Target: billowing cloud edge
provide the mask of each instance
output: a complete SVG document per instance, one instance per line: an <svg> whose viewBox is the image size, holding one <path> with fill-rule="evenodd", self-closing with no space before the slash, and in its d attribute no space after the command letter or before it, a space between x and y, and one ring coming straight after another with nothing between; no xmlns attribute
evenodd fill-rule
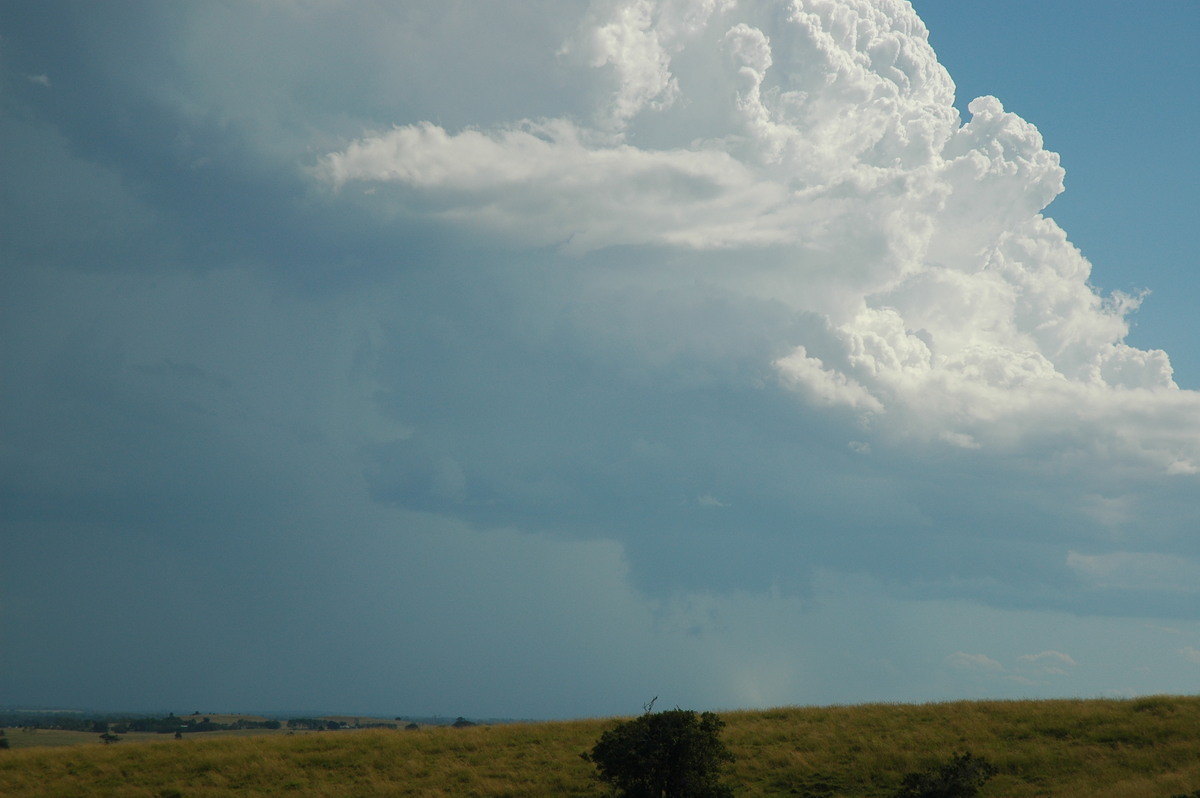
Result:
<svg viewBox="0 0 1200 798"><path fill-rule="evenodd" d="M1200 472L1200 397L1176 387L1166 352L1133 348L1124 342L1141 297L1115 293L1104 297L1089 282L1091 266L1043 210L1063 188L1063 170L1033 125L1006 111L995 97L976 98L963 125L953 107L953 85L929 45L925 28L907 3L795 2L784 22L771 28L755 3L626 2L594 4L577 37L562 50L583 52L590 67L611 71L617 86L590 126L566 118L527 120L492 129L451 131L426 121L367 135L323 157L313 171L319 182L343 193L352 186L391 187L409 196L413 214L427 213L528 246L558 248L569 257L621 246L746 253L735 275L704 275L748 295L767 291L754 253L783 251L792 263L794 290L775 295L796 311L823 315L840 346L819 355L800 342L772 364L782 384L810 403L847 409L882 437L912 439L962 448L1021 449L1052 434L1066 447L1133 459L1168 475ZM644 119L660 118L687 104L712 104L727 122L722 134L651 149L628 144ZM707 49L705 56L723 66L728 92L713 96L692 92L680 52Z"/></svg>

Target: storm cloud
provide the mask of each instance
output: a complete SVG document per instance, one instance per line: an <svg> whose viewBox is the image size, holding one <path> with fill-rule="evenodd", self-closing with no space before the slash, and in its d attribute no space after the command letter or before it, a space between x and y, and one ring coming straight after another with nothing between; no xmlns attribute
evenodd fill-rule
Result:
<svg viewBox="0 0 1200 798"><path fill-rule="evenodd" d="M1093 286L1089 261L1045 210L1064 189L1064 170L1035 127L989 95L972 100L964 119L918 14L902 0L613 0L593 3L215 4L9 5L1 12L0 353L7 388L0 396L0 703L153 709L294 709L555 718L634 711L655 694L672 704L717 707L985 696L1122 694L1189 690L1196 676L1200 393L1176 386L1168 353L1126 343L1142 295Z"/></svg>

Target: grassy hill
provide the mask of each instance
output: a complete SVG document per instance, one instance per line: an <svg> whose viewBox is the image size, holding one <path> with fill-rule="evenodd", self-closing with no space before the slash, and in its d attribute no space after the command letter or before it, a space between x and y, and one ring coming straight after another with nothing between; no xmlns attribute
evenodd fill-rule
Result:
<svg viewBox="0 0 1200 798"><path fill-rule="evenodd" d="M1200 697L1155 697L1132 700L1025 701L800 708L723 713L726 743L738 758L725 778L739 796L890 796L906 772L931 768L966 750L990 760L1001 772L984 787L980 797L1165 798L1200 789ZM374 730L206 738L202 735L156 741L0 750L0 796L121 796L159 798L178 796L478 796L594 796L606 794L581 756L615 720L588 720L472 727L464 729L426 727L418 731Z"/></svg>

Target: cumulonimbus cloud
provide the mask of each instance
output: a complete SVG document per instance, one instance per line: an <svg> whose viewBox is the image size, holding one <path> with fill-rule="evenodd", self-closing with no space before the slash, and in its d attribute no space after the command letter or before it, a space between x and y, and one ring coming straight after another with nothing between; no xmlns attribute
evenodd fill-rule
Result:
<svg viewBox="0 0 1200 798"><path fill-rule="evenodd" d="M926 30L909 4L898 0L793 0L782 19L758 2L708 2L691 7L663 0L596 3L565 50L583 52L590 68L610 70L616 86L590 125L563 117L453 132L427 121L367 135L324 157L314 172L329 186L390 185L419 199L409 211L432 214L496 235L577 255L623 245L736 252L737 272L719 277L723 286L761 296L764 270L792 310L824 316L836 346L817 355L808 341L786 341L792 351L772 363L782 383L816 404L846 407L880 435L971 448L1018 449L1054 430L1068 447L1135 459L1159 472L1195 473L1200 467L1200 395L1176 388L1167 354L1125 344L1136 296L1101 293L1089 283L1090 264L1043 210L1063 188L1063 170L1034 127L988 96L972 101L965 124L953 107L954 85L929 46ZM702 133L649 147L636 144L643 133L659 136L670 115L705 121ZM792 274L779 275L780 256Z"/></svg>

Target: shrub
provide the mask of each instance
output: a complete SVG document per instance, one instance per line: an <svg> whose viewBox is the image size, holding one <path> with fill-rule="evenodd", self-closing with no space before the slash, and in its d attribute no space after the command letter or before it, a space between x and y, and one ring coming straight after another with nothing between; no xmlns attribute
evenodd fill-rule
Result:
<svg viewBox="0 0 1200 798"><path fill-rule="evenodd" d="M896 798L974 798L984 783L997 773L997 769L983 758L968 753L956 754L949 763L926 771L907 774L902 780L901 789L896 793Z"/></svg>
<svg viewBox="0 0 1200 798"><path fill-rule="evenodd" d="M733 792L719 781L722 765L734 759L719 738L724 722L711 711L702 714L678 709L657 713L647 712L638 718L621 723L603 734L590 752L583 754L583 758L595 764L600 779L616 788L626 798L728 798Z"/></svg>

